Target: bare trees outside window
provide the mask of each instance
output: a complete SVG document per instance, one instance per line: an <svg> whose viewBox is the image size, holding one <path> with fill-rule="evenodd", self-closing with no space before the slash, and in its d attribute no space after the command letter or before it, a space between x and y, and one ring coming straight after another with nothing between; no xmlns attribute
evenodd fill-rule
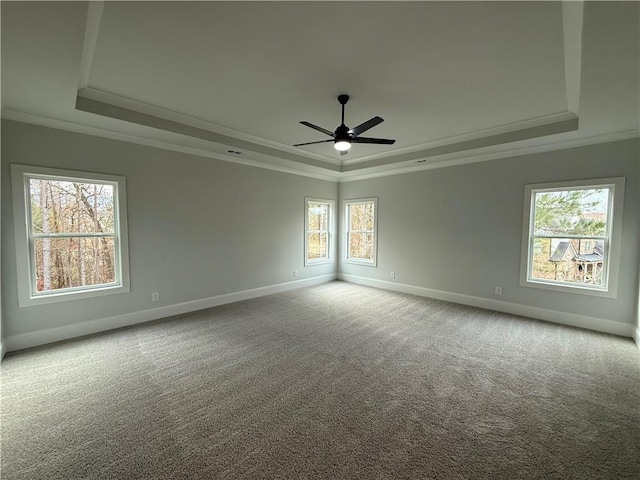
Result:
<svg viewBox="0 0 640 480"><path fill-rule="evenodd" d="M52 290L115 283L114 259L115 255L114 231L114 185L99 183L86 183L40 178L29 178L31 233L37 292L44 292Z"/></svg>
<svg viewBox="0 0 640 480"><path fill-rule="evenodd" d="M97 290L128 291L128 275L126 235L126 215L123 177L14 165L12 169L16 234L16 248L19 271L19 286L21 303L29 304L32 299L58 301L55 297L70 299L69 295L92 291L91 295L95 295Z"/></svg>
<svg viewBox="0 0 640 480"><path fill-rule="evenodd" d="M311 265L330 261L330 252L331 232L333 209L333 201L306 198L305 225L306 234L305 245L305 265Z"/></svg>
<svg viewBox="0 0 640 480"><path fill-rule="evenodd" d="M377 199L345 201L345 212L347 236L346 249L346 261L350 261L354 263L362 263L370 265L376 265L376 219Z"/></svg>

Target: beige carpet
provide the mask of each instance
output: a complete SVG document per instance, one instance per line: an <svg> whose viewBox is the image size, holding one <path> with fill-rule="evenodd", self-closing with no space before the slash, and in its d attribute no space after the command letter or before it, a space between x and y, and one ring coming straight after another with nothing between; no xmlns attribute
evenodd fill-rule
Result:
<svg viewBox="0 0 640 480"><path fill-rule="evenodd" d="M428 479L640 479L640 354L631 340L438 301L337 282L233 304L134 327L7 355L2 365L2 480L25 479Z"/></svg>

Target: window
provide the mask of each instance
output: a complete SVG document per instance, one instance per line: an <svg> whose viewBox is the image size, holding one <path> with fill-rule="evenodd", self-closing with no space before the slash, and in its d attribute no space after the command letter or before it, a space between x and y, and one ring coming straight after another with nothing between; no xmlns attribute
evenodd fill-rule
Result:
<svg viewBox="0 0 640 480"><path fill-rule="evenodd" d="M20 306L27 306L129 291L127 238L126 227L125 178L116 176L69 171L19 165L12 165L13 194L19 300Z"/></svg>
<svg viewBox="0 0 640 480"><path fill-rule="evenodd" d="M525 186L525 217L523 235L523 253L520 285L615 298L617 289L617 275L619 263L624 178L603 179Z"/></svg>
<svg viewBox="0 0 640 480"><path fill-rule="evenodd" d="M305 198L305 266L309 266L319 264L331 262L331 231L333 210L334 202L329 200Z"/></svg>
<svg viewBox="0 0 640 480"><path fill-rule="evenodd" d="M346 239L346 262L375 266L376 264L377 233L376 229L377 198L370 199L350 200L345 201Z"/></svg>

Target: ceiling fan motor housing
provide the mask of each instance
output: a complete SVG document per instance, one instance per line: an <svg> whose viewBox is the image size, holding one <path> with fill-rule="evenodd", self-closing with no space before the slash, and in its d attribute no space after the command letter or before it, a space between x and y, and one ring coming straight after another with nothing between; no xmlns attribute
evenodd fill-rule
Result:
<svg viewBox="0 0 640 480"><path fill-rule="evenodd" d="M347 141L351 142L352 136L349 129L346 125L342 124L335 130L334 137L336 142L341 141Z"/></svg>

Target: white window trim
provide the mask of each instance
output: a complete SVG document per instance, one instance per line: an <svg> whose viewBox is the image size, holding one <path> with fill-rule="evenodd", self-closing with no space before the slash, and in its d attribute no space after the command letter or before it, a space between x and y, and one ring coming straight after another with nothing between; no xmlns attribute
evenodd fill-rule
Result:
<svg viewBox="0 0 640 480"><path fill-rule="evenodd" d="M335 202L332 200L308 197L305 197L305 209L304 232L304 266L312 266L325 264L333 262L334 250L333 246L334 216ZM329 212L327 226L327 243L328 257L321 259L308 259L309 247L308 240L309 228L308 230L309 222L309 203L320 203L329 205Z"/></svg>
<svg viewBox="0 0 640 480"><path fill-rule="evenodd" d="M126 179L121 176L13 164L11 164L13 209L19 307L27 307L129 292L130 288L126 193ZM114 208L114 221L115 231L114 242L116 250L115 266L116 282L112 284L68 289L61 291L53 291L36 295L33 294L33 270L29 237L29 211L27 207L29 200L29 190L26 183L29 176L48 176L58 179L67 179L71 181L82 181L88 183L103 181L115 183Z"/></svg>
<svg viewBox="0 0 640 480"><path fill-rule="evenodd" d="M343 201L344 225L345 230L344 241L344 256L343 260L345 263L377 267L378 227L378 197L369 197L371 198L349 199ZM353 258L349 258L349 218L348 209L349 205L365 204L363 203L374 203L374 209L373 236L374 239L373 256L372 260Z"/></svg>
<svg viewBox="0 0 640 480"><path fill-rule="evenodd" d="M526 287L530 287L559 292L570 293L608 298L617 298L618 282L621 252L625 177L620 177L594 179L525 185L523 227L522 237L521 258L520 285ZM605 249L607 256L604 275L605 281L605 287L578 285L534 279L530 278L530 266L531 250L533 246L533 193L547 190L551 191L576 188L580 189L599 188L610 187L608 223L608 242Z"/></svg>

